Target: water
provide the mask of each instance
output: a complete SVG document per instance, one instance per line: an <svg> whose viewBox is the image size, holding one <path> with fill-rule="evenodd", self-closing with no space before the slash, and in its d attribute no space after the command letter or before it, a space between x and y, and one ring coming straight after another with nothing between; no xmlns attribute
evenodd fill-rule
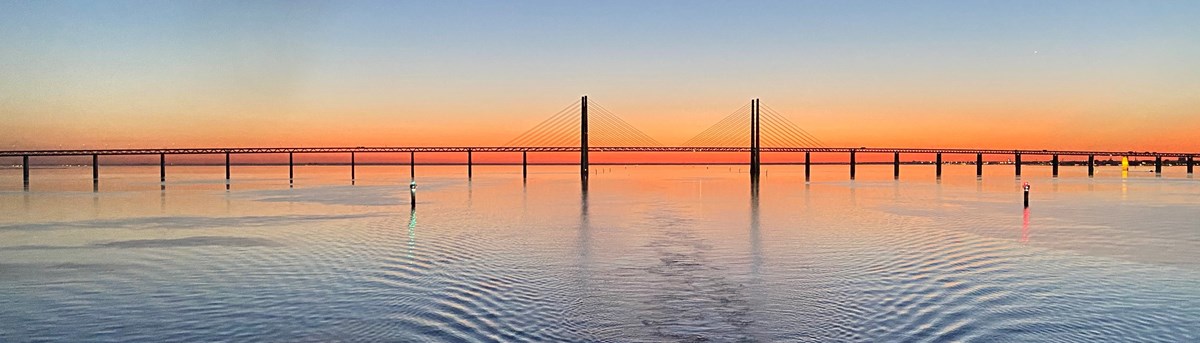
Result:
<svg viewBox="0 0 1200 343"><path fill-rule="evenodd" d="M89 168L34 169L30 193L21 191L20 170L0 170L0 320L0 341L168 342L173 341L573 341L596 342L669 341L1197 341L1200 331L1200 182L1169 166L1163 179L1137 170L1124 179L1110 166L1089 180L1083 167L1065 167L1061 179L1050 179L1048 167L1026 166L1024 180L1014 179L1011 166L987 166L983 181L975 180L973 166L951 165L941 181L934 180L931 166L904 166L902 182L891 181L891 166L860 166L858 181L846 181L846 166L815 166L813 183L803 183L803 167L768 166L756 198L738 166L595 166L588 193L582 193L573 167L533 167L525 184L517 166L477 167L469 183L463 167L419 167L418 206L410 208L406 167L359 166L357 184L350 185L347 167L298 167L295 188L288 187L286 166L236 167L230 191L224 190L223 167L171 167L165 191L157 183L157 167L106 167L99 193L92 193ZM1032 208L1022 209L1020 183L1032 183Z"/></svg>

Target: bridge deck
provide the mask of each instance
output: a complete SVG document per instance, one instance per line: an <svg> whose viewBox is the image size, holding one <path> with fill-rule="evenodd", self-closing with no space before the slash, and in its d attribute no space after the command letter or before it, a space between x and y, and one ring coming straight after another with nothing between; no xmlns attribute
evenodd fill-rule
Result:
<svg viewBox="0 0 1200 343"><path fill-rule="evenodd" d="M98 155L217 154L313 153L356 153L463 152L580 152L580 147L407 147L398 146L394 147L292 147L252 148L164 148L142 149L98 149L76 150L32 150L0 151L0 157L33 156L75 156ZM871 147L849 148L825 148L803 147L788 148L774 147L762 147L761 152L782 152L857 153L906 153L981 154L992 155L1001 154L1085 156L1091 155L1174 157L1200 156L1200 152L1101 151L1075 150L980 149L902 148L877 148ZM588 152L750 152L750 147L589 147Z"/></svg>

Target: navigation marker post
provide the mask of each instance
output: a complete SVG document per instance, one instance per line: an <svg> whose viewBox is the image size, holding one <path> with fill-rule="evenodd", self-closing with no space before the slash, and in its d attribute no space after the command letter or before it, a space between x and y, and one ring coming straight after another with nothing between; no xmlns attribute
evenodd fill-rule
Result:
<svg viewBox="0 0 1200 343"><path fill-rule="evenodd" d="M1030 185L1028 182L1024 182L1023 186L1024 196L1024 208L1028 208L1029 206L1029 201Z"/></svg>

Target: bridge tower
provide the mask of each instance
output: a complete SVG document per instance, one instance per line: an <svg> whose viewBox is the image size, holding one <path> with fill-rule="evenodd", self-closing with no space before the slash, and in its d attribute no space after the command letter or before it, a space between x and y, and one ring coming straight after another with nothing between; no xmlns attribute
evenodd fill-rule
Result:
<svg viewBox="0 0 1200 343"><path fill-rule="evenodd" d="M751 107L750 150L750 174L753 181L757 181L760 175L761 168L760 153L760 124L759 99L752 99Z"/></svg>
<svg viewBox="0 0 1200 343"><path fill-rule="evenodd" d="M588 103L587 96L583 95L581 101L581 145L580 166L581 180L583 183L583 187L586 189L589 174L588 141Z"/></svg>

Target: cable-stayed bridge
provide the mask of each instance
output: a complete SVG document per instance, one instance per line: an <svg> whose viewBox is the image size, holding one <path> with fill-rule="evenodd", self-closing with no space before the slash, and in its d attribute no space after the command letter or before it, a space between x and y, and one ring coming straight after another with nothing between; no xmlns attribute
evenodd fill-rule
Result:
<svg viewBox="0 0 1200 343"><path fill-rule="evenodd" d="M1164 157L1184 159L1189 176L1193 174L1196 152L1161 152L1003 149L830 147L779 112L754 99L678 146L666 146L622 119L609 110L585 96L501 146L427 146L287 147L101 149L0 151L0 157L21 157L24 185L28 189L31 157L73 156L91 156L94 190L99 182L99 156L159 155L160 182L166 183L166 155L225 155L226 187L231 176L230 156L236 154L289 154L289 180L294 179L294 155L313 153L348 153L351 179L355 177L356 153L409 153L410 176L415 179L416 153L466 153L467 176L472 176L473 153L521 152L523 173L527 177L529 152L580 152L580 176L585 185L589 174L589 152L734 152L749 153L750 178L756 181L761 170L761 153L766 152L804 153L805 177L810 178L813 153L840 153L849 155L849 178L855 179L858 153L893 154L894 176L899 179L902 154L936 154L936 176L942 175L943 154L962 155L975 155L976 175L982 177L983 155L1012 155L1015 175L1021 176L1022 156L1051 156L1052 176L1058 176L1060 156L1087 156L1088 176L1094 176L1095 156L1155 157L1156 174L1161 175Z"/></svg>

